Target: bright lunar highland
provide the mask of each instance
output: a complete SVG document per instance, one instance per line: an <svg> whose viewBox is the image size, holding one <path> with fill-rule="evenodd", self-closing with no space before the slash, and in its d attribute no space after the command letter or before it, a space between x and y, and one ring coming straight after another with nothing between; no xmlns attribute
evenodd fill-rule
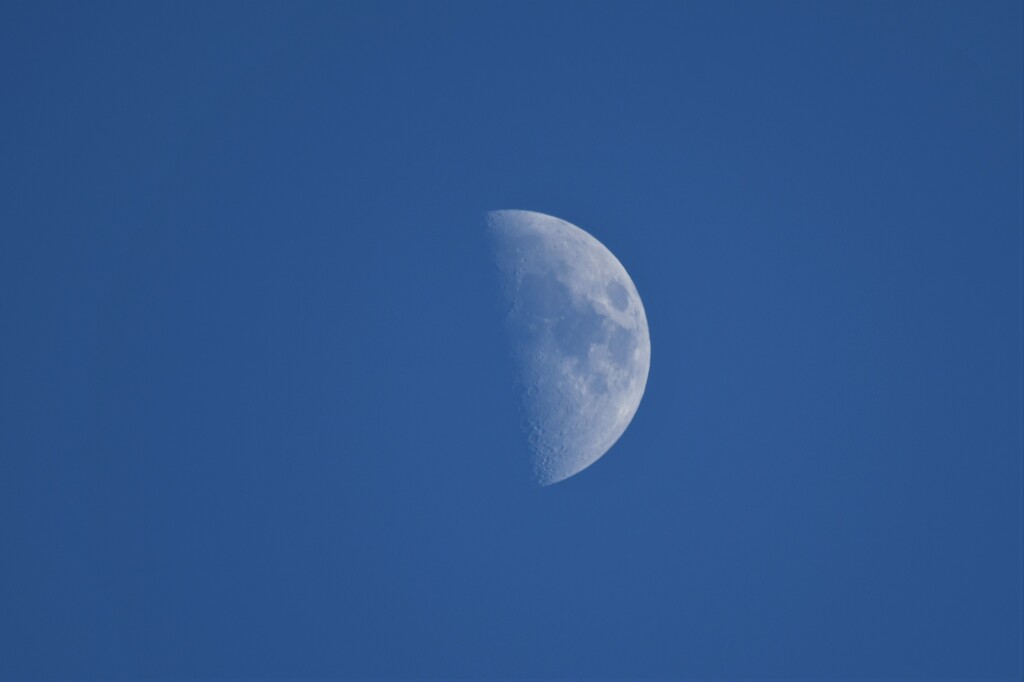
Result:
<svg viewBox="0 0 1024 682"><path fill-rule="evenodd" d="M541 485L548 485L573 476L600 458L617 441L634 417L645 389L650 363L650 338L645 312L636 288L623 266L605 246L579 227L548 215L523 210L500 210L486 214L495 248L494 252L508 306L506 323L518 369L525 423L535 479Z"/></svg>

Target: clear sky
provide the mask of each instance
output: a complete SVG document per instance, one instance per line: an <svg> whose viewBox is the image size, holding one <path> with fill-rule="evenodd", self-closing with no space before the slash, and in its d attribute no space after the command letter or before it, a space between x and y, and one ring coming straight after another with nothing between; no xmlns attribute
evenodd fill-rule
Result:
<svg viewBox="0 0 1024 682"><path fill-rule="evenodd" d="M0 17L0 679L188 677L988 677L1022 677L1022 10L1020 2L928 2L2 3ZM503 207L543 211L582 226L612 250L635 280L649 318L653 357L647 391L632 425L604 459L551 488L527 488L519 476L524 456L497 291L482 232L482 212Z"/></svg>

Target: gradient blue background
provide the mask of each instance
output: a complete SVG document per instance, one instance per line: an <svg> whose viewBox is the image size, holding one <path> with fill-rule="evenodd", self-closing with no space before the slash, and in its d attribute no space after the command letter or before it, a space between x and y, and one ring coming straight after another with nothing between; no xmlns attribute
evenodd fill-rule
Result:
<svg viewBox="0 0 1024 682"><path fill-rule="evenodd" d="M1022 677L1022 10L1019 2L499 3L2 3L0 13L0 678L523 676L796 677ZM479 215L490 208L538 209L581 225L608 246L629 270L646 304L654 350L648 390L632 425L611 452L581 475L546 490L521 486L522 437Z"/></svg>

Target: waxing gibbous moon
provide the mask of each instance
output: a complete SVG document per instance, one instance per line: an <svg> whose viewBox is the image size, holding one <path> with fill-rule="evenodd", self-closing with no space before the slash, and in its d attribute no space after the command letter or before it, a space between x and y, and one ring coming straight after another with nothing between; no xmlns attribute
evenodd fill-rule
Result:
<svg viewBox="0 0 1024 682"><path fill-rule="evenodd" d="M518 371L524 419L535 481L547 486L577 474L605 454L620 437L634 417L644 392L650 366L650 340L646 315L636 287L622 265L608 249L587 232L563 220L537 212L518 210L499 210L486 215L507 306L506 325Z"/></svg>

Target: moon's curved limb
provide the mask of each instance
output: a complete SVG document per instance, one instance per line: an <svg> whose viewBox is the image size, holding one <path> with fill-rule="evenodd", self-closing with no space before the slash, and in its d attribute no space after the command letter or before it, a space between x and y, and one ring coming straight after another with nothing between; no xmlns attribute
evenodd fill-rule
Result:
<svg viewBox="0 0 1024 682"><path fill-rule="evenodd" d="M634 416L645 389L650 363L650 340L645 311L634 283L616 257L592 236L574 225L548 215L529 211L504 210L487 213L487 222L494 240L496 258L509 308L506 320L523 387L523 406L536 481L545 486L571 477L597 460L618 440Z"/></svg>

